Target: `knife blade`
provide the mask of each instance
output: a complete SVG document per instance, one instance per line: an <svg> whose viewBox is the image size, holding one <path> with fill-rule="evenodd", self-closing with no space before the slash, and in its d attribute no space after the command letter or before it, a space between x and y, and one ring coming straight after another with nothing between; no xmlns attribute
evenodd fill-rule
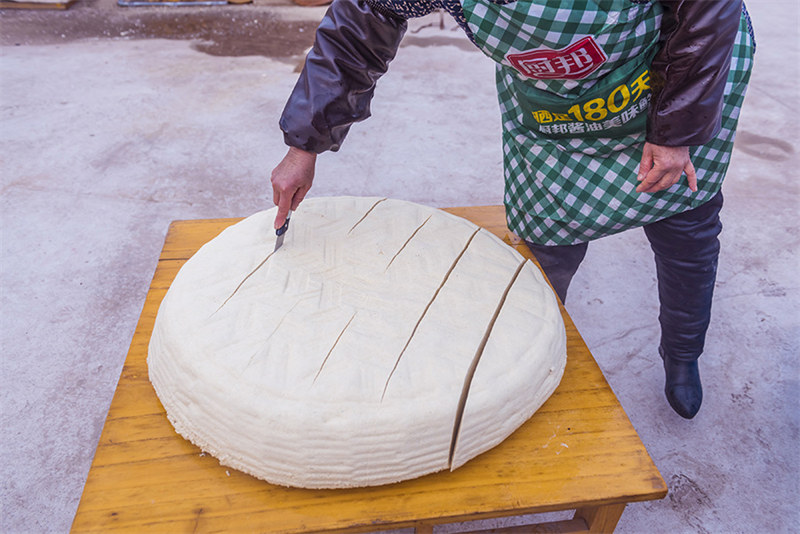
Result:
<svg viewBox="0 0 800 534"><path fill-rule="evenodd" d="M292 213L291 209L287 215L286 219L284 223L281 227L276 230L276 235L277 237L273 253L277 251L283 244L285 235L288 229Z"/></svg>

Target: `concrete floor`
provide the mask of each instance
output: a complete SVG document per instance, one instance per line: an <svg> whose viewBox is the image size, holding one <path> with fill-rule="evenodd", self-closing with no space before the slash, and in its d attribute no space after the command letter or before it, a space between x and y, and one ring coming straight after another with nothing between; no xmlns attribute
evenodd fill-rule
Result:
<svg viewBox="0 0 800 534"><path fill-rule="evenodd" d="M169 221L176 219L243 216L271 206L268 175L285 150L276 122L323 8L297 8L283 0L216 8L118 8L108 0L87 0L64 12L0 12L0 155L2 159L2 305L0 379L2 394L2 503L0 532L68 532ZM800 523L800 424L798 274L798 120L799 10L796 0L773 0L750 5L760 47L725 190L723 247L711 329L701 367L707 399L698 417L687 422L671 412L662 395L663 375L655 349L658 338L654 266L641 230L593 243L566 305L671 489L665 500L628 506L618 532L796 532ZM500 129L491 64L448 22L442 31L435 16L416 22L389 74L380 82L371 120L355 127L340 153L321 156L313 195L384 195L438 206L496 204L502 199Z"/></svg>

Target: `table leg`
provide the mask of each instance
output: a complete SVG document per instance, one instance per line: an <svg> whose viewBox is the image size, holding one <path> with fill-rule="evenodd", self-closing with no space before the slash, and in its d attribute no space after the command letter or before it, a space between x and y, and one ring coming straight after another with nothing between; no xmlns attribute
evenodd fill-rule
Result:
<svg viewBox="0 0 800 534"><path fill-rule="evenodd" d="M623 502L622 504L614 504L601 506L587 507L577 509L574 518L585 520L589 533L613 533L614 530L626 506Z"/></svg>
<svg viewBox="0 0 800 534"><path fill-rule="evenodd" d="M533 524L474 531L464 531L460 534L514 534L551 533L588 534L613 533L626 505L625 503L599 506L582 507L576 510L573 519L546 523ZM434 525L421 523L416 525L414 534L433 534Z"/></svg>

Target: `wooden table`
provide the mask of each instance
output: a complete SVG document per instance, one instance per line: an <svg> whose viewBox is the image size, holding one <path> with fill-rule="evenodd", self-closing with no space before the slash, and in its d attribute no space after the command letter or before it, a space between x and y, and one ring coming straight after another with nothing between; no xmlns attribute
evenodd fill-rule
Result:
<svg viewBox="0 0 800 534"><path fill-rule="evenodd" d="M573 519L539 525L542 531L526 527L525 532L605 532L613 530L627 502L664 498L667 487L567 313L562 309L568 336L568 363L560 386L542 408L507 440L458 469L387 486L342 490L304 490L276 486L224 467L175 433L149 382L146 364L147 348L158 306L181 265L202 245L238 219L175 221L170 228L99 442L72 528L73 532L288 532L364 532L413 526L419 532L432 532L434 524L563 510L577 509ZM501 206L458 208L447 210L489 229L530 258L529 252L506 228Z"/></svg>

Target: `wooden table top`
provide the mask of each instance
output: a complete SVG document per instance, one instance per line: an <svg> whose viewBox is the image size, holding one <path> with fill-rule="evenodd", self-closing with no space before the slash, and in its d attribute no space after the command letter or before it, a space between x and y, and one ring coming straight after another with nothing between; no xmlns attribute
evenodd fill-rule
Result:
<svg viewBox="0 0 800 534"><path fill-rule="evenodd" d="M201 246L239 218L172 222L98 445L72 528L73 532L198 532L221 531L244 532L363 532L412 526L425 522L443 523L664 498L666 485L567 313L562 309L567 331L568 361L561 385L539 411L504 442L453 472L443 472L387 486L340 490L312 490L278 487L221 465L174 432L148 379L146 360L148 343L159 304L182 264ZM530 258L527 248L506 228L502 206L447 209L490 230Z"/></svg>

